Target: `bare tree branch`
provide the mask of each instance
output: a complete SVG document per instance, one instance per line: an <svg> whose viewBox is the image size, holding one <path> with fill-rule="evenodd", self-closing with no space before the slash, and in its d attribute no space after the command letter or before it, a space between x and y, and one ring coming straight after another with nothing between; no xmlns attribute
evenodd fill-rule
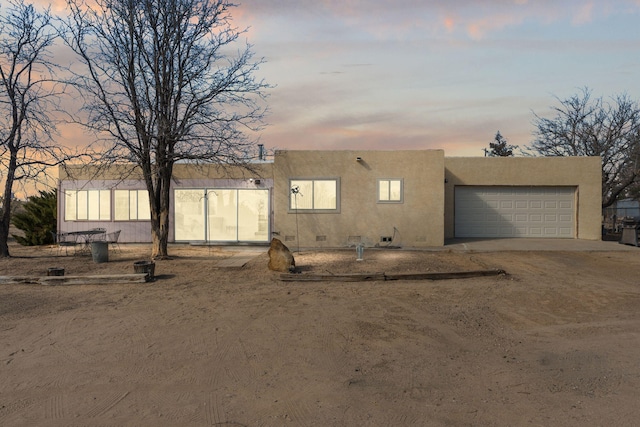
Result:
<svg viewBox="0 0 640 427"><path fill-rule="evenodd" d="M84 107L86 118L82 124L99 136L101 159L104 165L133 162L141 169L149 194L153 242L152 257L167 257L169 209L169 187L174 163L182 161L223 164L247 164L246 152L255 151L255 142L247 136L247 131L260 131L266 110L263 103L268 85L254 76L263 60L254 60L250 45L239 40L245 32L232 26L230 12L235 5L226 0L99 0L89 3L78 0L67 0L71 14L65 25L65 41L77 54L86 69L76 74L73 82L87 101Z"/></svg>
<svg viewBox="0 0 640 427"><path fill-rule="evenodd" d="M32 5L25 4L22 0L10 0L8 6L0 16L0 163L2 167L4 180L3 205L0 216L0 256L9 256L7 241L9 230L11 201L14 184L18 181L37 178L45 174L48 168L59 164L70 158L71 154L55 143L56 129L56 121L51 114L56 109L59 99L65 92L65 86L56 79L56 66L51 60L49 50L58 36L52 24L52 18L49 10L39 11Z"/></svg>
<svg viewBox="0 0 640 427"><path fill-rule="evenodd" d="M584 88L581 93L564 100L556 99L561 104L553 108L556 117L550 119L535 115L534 123L536 127L532 144L528 148L546 156L600 156L602 160L602 207L608 207L612 204L640 179L639 155L640 151L640 109L636 101L631 100L627 94L614 96L609 103L600 98L593 99L589 88Z"/></svg>

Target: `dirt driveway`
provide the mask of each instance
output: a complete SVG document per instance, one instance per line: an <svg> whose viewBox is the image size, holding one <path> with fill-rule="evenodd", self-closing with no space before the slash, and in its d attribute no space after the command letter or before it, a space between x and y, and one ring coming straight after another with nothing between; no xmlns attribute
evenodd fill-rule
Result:
<svg viewBox="0 0 640 427"><path fill-rule="evenodd" d="M388 250L367 251L364 262L355 262L355 251L304 252L295 256L304 273L387 272L438 272L500 268L510 273L505 276L435 281L285 283L267 269L267 253L259 255L242 268L220 268L215 265L233 254L225 249L173 247L176 259L156 262L156 282L143 284L55 286L0 285L0 425L5 426L480 426L625 426L637 424L640 414L640 251L455 253ZM57 257L45 249L12 248L16 258L0 261L0 275L43 274L47 267L64 267L67 274L132 273L132 262L146 256L146 248L126 247L107 263L95 264L87 257Z"/></svg>

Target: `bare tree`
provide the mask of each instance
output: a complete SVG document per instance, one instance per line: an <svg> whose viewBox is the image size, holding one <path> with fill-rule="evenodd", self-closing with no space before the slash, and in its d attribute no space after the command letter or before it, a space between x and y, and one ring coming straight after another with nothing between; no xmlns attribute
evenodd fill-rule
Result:
<svg viewBox="0 0 640 427"><path fill-rule="evenodd" d="M581 93L559 101L560 105L552 108L556 116L550 119L535 116L534 123L537 129L534 133L535 139L528 148L546 156L600 156L602 160L602 208L607 207L614 203L640 176L640 110L637 103L624 94L613 97L609 103L600 98L592 98L589 88L584 88Z"/></svg>
<svg viewBox="0 0 640 427"><path fill-rule="evenodd" d="M265 110L260 105L268 84L253 77L262 61L254 61L250 45L239 40L244 33L231 25L230 9L235 5L225 0L98 0L88 3L77 0L67 0L72 16L67 22L66 42L78 55L86 69L76 74L75 84L81 91L87 102L83 110L88 114L83 124L100 136L99 142L105 142L101 157L103 165L127 162L137 165L142 174L149 194L151 215L152 258L166 258L169 226L170 181L174 164L181 161L208 162L225 165L242 164L246 161L246 153L253 150L254 142L247 137L247 132L261 129Z"/></svg>
<svg viewBox="0 0 640 427"><path fill-rule="evenodd" d="M490 142L489 147L490 145L489 157L509 157L514 155L512 151L518 147L518 146L509 145L506 139L502 135L498 130L494 138L494 142Z"/></svg>
<svg viewBox="0 0 640 427"><path fill-rule="evenodd" d="M56 68L50 60L50 49L57 37L57 33L51 24L51 16L49 10L40 11L20 0L10 0L7 8L3 10L0 16L0 160L4 182L4 188L0 213L0 257L9 257L8 241L13 189L15 183L29 179L34 179L45 174L47 168L60 163L65 157L62 149L54 144L52 138L55 134L55 120L51 114L55 111L57 100L64 91L63 87L54 81L54 72Z"/></svg>

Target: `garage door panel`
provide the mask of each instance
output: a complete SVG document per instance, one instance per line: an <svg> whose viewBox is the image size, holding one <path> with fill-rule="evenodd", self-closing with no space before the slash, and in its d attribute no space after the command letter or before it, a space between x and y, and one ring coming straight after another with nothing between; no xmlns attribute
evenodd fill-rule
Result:
<svg viewBox="0 0 640 427"><path fill-rule="evenodd" d="M542 220L542 215L538 214L530 214L529 217L529 222L540 223Z"/></svg>
<svg viewBox="0 0 640 427"><path fill-rule="evenodd" d="M538 227L529 227L528 234L532 236L538 237L542 236L542 229ZM525 237L527 233L525 231Z"/></svg>
<svg viewBox="0 0 640 427"><path fill-rule="evenodd" d="M574 194L576 190L572 187L485 187L464 186L455 188L455 237L560 237L573 238L575 234Z"/></svg>
<svg viewBox="0 0 640 427"><path fill-rule="evenodd" d="M573 228L568 228L570 227L562 228L563 227L559 228L559 235L563 237L567 237L572 238L573 236Z"/></svg>
<svg viewBox="0 0 640 427"><path fill-rule="evenodd" d="M515 231L515 237L522 237L526 236L527 232L527 227L516 227L518 226L514 227Z"/></svg>
<svg viewBox="0 0 640 427"><path fill-rule="evenodd" d="M528 215L526 214L516 214L514 217L514 222L518 223L527 222L528 218Z"/></svg>
<svg viewBox="0 0 640 427"><path fill-rule="evenodd" d="M500 205L500 209L513 209L513 206L514 202L512 201L501 201L499 207Z"/></svg>
<svg viewBox="0 0 640 427"><path fill-rule="evenodd" d="M485 220L488 222L495 223L499 222L500 218L498 214L496 213L490 213L485 216Z"/></svg>
<svg viewBox="0 0 640 427"><path fill-rule="evenodd" d="M573 203L569 201L560 201L559 204L560 209L572 210L573 208Z"/></svg>
<svg viewBox="0 0 640 427"><path fill-rule="evenodd" d="M558 234L558 229L555 227L545 227L544 230L545 235L548 237L557 237L559 233Z"/></svg>
<svg viewBox="0 0 640 427"><path fill-rule="evenodd" d="M505 222L510 223L510 224L514 222L514 214L504 213L500 215L500 218L501 222Z"/></svg>

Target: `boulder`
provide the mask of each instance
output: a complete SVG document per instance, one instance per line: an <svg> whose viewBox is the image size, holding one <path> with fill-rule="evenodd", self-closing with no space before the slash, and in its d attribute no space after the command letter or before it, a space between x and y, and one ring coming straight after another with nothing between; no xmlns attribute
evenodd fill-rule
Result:
<svg viewBox="0 0 640 427"><path fill-rule="evenodd" d="M287 246L282 243L279 239L273 238L268 251L269 259L268 267L270 270L289 273L295 270L295 261L293 256Z"/></svg>

